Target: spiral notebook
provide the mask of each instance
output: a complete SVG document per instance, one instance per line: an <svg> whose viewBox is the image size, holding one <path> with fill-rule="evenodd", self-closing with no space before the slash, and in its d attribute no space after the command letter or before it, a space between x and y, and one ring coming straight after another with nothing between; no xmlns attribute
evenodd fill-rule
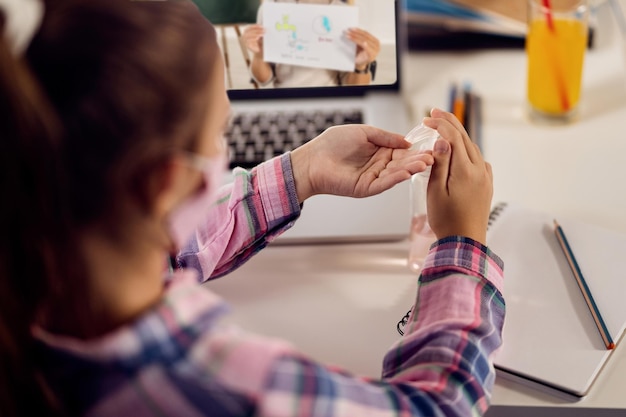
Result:
<svg viewBox="0 0 626 417"><path fill-rule="evenodd" d="M498 375L515 379L539 387L546 386L580 397L587 394L604 366L610 366L611 350L607 350L554 232L553 221L558 220L565 234L599 310L614 341L619 344L626 325L626 304L623 299L626 292L626 258L623 254L626 243L626 235L558 215L532 210L518 205L501 203L492 210L486 244L504 260L506 315L503 334L503 345L494 360Z"/></svg>

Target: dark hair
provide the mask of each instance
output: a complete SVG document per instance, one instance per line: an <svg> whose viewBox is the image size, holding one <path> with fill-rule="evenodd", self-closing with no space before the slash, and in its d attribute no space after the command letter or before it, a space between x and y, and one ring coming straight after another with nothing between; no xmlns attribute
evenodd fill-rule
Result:
<svg viewBox="0 0 626 417"><path fill-rule="evenodd" d="M189 1L71 0L54 0L47 5L42 24L23 57L15 57L4 39L0 39L0 196L0 314L0 416L62 414L62 405L56 403L37 368L31 326L42 321L46 307L63 305L74 316L87 306L77 304L76 295L86 290L84 262L77 244L78 233L96 222L110 223L112 234L124 226L115 223L121 199L131 197L141 206L150 203L144 181L176 150L194 148L208 107L207 88L219 52L214 30ZM4 32L4 17L0 12L0 33Z"/></svg>

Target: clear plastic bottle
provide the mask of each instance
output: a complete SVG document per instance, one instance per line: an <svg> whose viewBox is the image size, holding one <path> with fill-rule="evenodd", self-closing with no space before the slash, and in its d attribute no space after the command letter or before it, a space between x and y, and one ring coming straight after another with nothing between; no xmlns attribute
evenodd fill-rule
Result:
<svg viewBox="0 0 626 417"><path fill-rule="evenodd" d="M409 269L417 273L421 272L425 258L428 253L431 244L436 241L436 237L429 225L427 214L427 202L426 197L431 168L429 167L425 171L413 175L411 179L410 196L411 211L412 215L409 238L410 244L408 259L408 265ZM439 136L436 131L421 124L417 126L406 135L406 140L412 143L411 149L422 150L432 150L435 142Z"/></svg>

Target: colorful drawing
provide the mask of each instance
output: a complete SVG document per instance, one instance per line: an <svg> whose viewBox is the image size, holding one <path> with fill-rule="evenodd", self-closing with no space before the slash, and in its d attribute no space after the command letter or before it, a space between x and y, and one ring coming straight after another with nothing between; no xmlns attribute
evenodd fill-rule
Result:
<svg viewBox="0 0 626 417"><path fill-rule="evenodd" d="M291 64L295 65L349 71L353 70L356 51L356 45L347 39L343 34L348 28L358 26L358 8L354 6L320 5L265 2L263 6L263 19L266 32L264 38L264 59L269 62Z"/></svg>

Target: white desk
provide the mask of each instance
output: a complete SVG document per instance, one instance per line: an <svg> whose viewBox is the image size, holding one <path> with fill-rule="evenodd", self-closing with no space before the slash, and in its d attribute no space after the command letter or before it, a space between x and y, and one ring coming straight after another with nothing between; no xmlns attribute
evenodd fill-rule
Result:
<svg viewBox="0 0 626 417"><path fill-rule="evenodd" d="M492 163L494 171L494 201L517 201L529 206L574 217L603 226L626 232L626 188L623 171L626 161L626 80L624 68L623 45L607 9L599 10L598 46L587 54L584 71L583 92L580 120L568 126L544 127L533 125L526 119L524 110L526 59L523 51L489 51L447 54L413 54L408 57L407 67L417 75L408 79L407 93L415 114L420 116L431 106L446 106L446 88L452 80L471 82L473 88L484 97L483 147L485 158ZM551 414L549 409L534 410L532 415L571 415L572 410L559 407L626 408L626 346L621 342L588 395L581 400L531 388L499 378L494 389L493 404L502 405L560 406ZM492 415L510 415L515 410L494 408Z"/></svg>
<svg viewBox="0 0 626 417"><path fill-rule="evenodd" d="M483 139L485 158L492 163L494 171L494 201L519 201L531 206L559 213L563 212L587 221L626 232L626 186L618 180L622 177L620 168L626 161L626 134L626 78L624 74L624 56L621 49L621 40L612 25L612 17L604 6L599 16L598 46L587 54L585 63L580 121L567 126L557 127L535 126L525 118L526 58L523 50L515 50L430 54L411 54L406 63L406 86L407 96L417 121L432 106L447 106L448 87L451 81L470 81L474 90L483 96L484 103L483 112L484 116Z"/></svg>
<svg viewBox="0 0 626 417"><path fill-rule="evenodd" d="M483 144L484 155L494 166L494 201L515 201L557 214L561 213L603 226L626 232L626 186L622 169L626 163L626 84L622 44L607 9L600 9L597 47L587 54L584 71L583 94L580 120L568 126L544 127L533 125L526 119L524 110L526 59L523 51L490 51L459 54L422 54L409 56L407 66L419 76L409 79L408 91L414 114L421 114L430 106L446 106L445 91L451 80L470 81L473 88L484 97L484 129ZM554 409L537 409L527 415L573 415L570 407L609 408L626 408L626 346L621 342L588 395L579 400L552 392L537 390L498 377L492 403L501 406L559 406ZM495 407L491 415L515 415L514 410Z"/></svg>
<svg viewBox="0 0 626 417"><path fill-rule="evenodd" d="M622 173L626 160L626 82L620 41L613 29L611 17L601 10L597 47L588 53L585 66L581 117L577 123L561 127L536 127L524 118L525 74L525 56L522 50L449 53L409 54L405 68L406 94L417 122L429 106L446 106L447 89L450 81L471 81L473 88L484 97L484 155L493 165L495 181L494 201L517 201L529 206L567 215L626 232L626 187ZM385 350L398 338L395 325L413 303L416 279L406 268L407 241L389 243L338 245L280 246L268 248L230 276L207 285L230 301L234 308L232 319L247 329L288 339L305 352L322 361L339 365L356 373L377 376ZM586 408L626 408L626 346L621 342L586 398L579 399L497 378L490 416L590 415ZM593 415L622 415L614 412L594 410ZM525 406L540 407L528 410Z"/></svg>

